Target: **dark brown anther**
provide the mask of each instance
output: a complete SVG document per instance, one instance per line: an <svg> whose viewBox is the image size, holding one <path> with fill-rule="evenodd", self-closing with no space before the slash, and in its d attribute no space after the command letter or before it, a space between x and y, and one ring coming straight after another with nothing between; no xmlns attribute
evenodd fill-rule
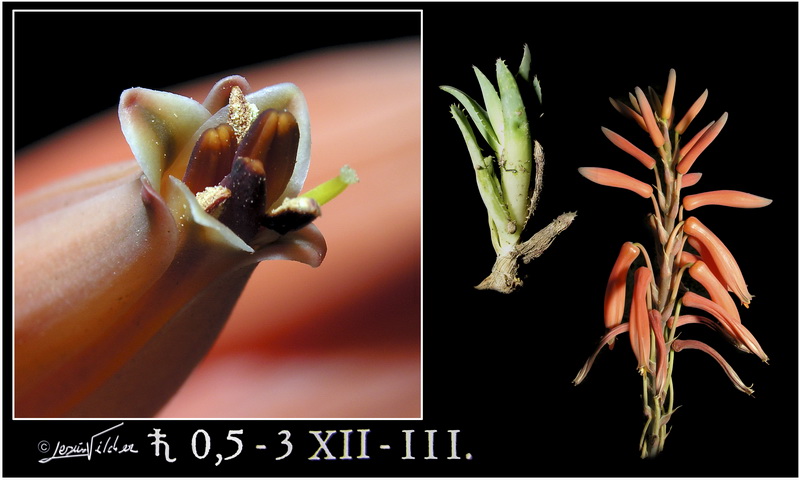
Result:
<svg viewBox="0 0 800 480"><path fill-rule="evenodd" d="M260 219L263 215L265 210L265 174L263 165L260 160L244 157L237 157L229 174L218 184L230 190L231 196L225 201L218 219L246 242L253 238L259 227Z"/></svg>
<svg viewBox="0 0 800 480"><path fill-rule="evenodd" d="M277 109L269 109L260 113L252 123L241 141L236 153L236 157L243 157L260 160L264 162L270 150L277 130L279 117Z"/></svg>
<svg viewBox="0 0 800 480"><path fill-rule="evenodd" d="M217 185L231 170L234 157L237 147L237 143L233 129L228 124L223 124L215 128L211 128L205 131L198 140L191 155L183 180L190 190L195 194L203 190L207 187Z"/></svg>
<svg viewBox="0 0 800 480"><path fill-rule="evenodd" d="M264 227L272 230L282 235L292 231L299 230L312 222L321 215L321 209L317 201L309 197L285 198L282 205L273 210L262 218L261 223Z"/></svg>
<svg viewBox="0 0 800 480"><path fill-rule="evenodd" d="M299 129L296 119L290 112L268 109L261 113L253 122L241 142L236 154L237 156L258 159L262 161L266 172L267 181L266 186L267 195L266 204L269 207L279 199L290 179L294 169L299 141Z"/></svg>
<svg viewBox="0 0 800 480"><path fill-rule="evenodd" d="M264 162L267 178L267 193L266 204L269 208L280 198L294 171L300 135L298 124L294 116L289 111L283 111L279 113L277 130L268 159Z"/></svg>

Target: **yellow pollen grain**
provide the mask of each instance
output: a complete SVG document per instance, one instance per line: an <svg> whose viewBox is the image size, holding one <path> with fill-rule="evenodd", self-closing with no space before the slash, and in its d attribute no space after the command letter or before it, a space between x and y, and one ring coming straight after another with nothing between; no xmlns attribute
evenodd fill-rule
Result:
<svg viewBox="0 0 800 480"><path fill-rule="evenodd" d="M203 191L198 192L196 195L198 202L203 209L208 212L221 204L225 200L231 197L231 192L228 188L221 186L214 186L210 187L206 187Z"/></svg>
<svg viewBox="0 0 800 480"><path fill-rule="evenodd" d="M252 123L258 115L258 110L256 106L247 101L242 91L238 86L234 86L231 90L229 101L228 122L233 129L238 141L242 139Z"/></svg>

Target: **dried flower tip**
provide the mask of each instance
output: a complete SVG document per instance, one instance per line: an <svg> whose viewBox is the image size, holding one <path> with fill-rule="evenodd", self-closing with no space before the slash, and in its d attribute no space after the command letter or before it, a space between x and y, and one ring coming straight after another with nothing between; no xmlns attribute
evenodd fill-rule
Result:
<svg viewBox="0 0 800 480"><path fill-rule="evenodd" d="M655 168L655 159L643 151L621 136L610 130L604 127L600 127L605 136L615 145L622 150L631 155L638 160L649 169Z"/></svg>
<svg viewBox="0 0 800 480"><path fill-rule="evenodd" d="M750 352L756 355L766 363L768 362L768 357L760 346L755 338L749 330L744 327L741 323L734 320L723 307L709 299L701 296L693 292L686 292L682 298L682 304L688 307L700 309L709 313L717 319L725 330L740 344L739 348Z"/></svg>
<svg viewBox="0 0 800 480"><path fill-rule="evenodd" d="M238 144L232 127L226 123L214 128L210 128L202 133L196 144L190 157L183 181L192 192L196 194L207 187L216 185L230 172Z"/></svg>
<svg viewBox="0 0 800 480"><path fill-rule="evenodd" d="M661 118L667 123L672 115L672 105L676 84L676 73L675 69L670 69L667 85L662 103Z"/></svg>
<svg viewBox="0 0 800 480"><path fill-rule="evenodd" d="M315 199L320 205L323 205L340 194L350 185L359 181L356 171L347 165L341 168L338 176L321 184L300 196L307 197Z"/></svg>
<svg viewBox="0 0 800 480"><path fill-rule="evenodd" d="M580 174L592 182L607 186L626 189L632 191L645 198L649 198L653 192L652 186L627 175L615 170L598 167L582 167L578 169Z"/></svg>
<svg viewBox="0 0 800 480"><path fill-rule="evenodd" d="M302 228L312 222L321 215L321 211L320 206L315 199L307 197L297 197L295 198L286 198L279 207L275 208L267 215L262 218L261 222L263 226L277 232L282 235Z"/></svg>
<svg viewBox="0 0 800 480"><path fill-rule="evenodd" d="M625 332L629 331L629 323L623 323L609 330L601 340L593 353L587 360L582 368L573 380L573 384L577 386L579 384L586 378L597 356L605 345L608 344L610 349L613 344L617 336Z"/></svg>
<svg viewBox="0 0 800 480"><path fill-rule="evenodd" d="M734 257L721 240L695 217L691 217L685 221L683 228L684 232L699 241L704 247L701 257L711 266L712 262L721 276L722 283L737 295L741 302L746 306L752 301L752 295L747 291L747 286L737 263Z"/></svg>
<svg viewBox="0 0 800 480"><path fill-rule="evenodd" d="M717 136L726 123L728 115L725 111L718 121L713 124L702 136L680 160L676 169L679 173L684 174L687 172L698 157Z"/></svg>
<svg viewBox="0 0 800 480"><path fill-rule="evenodd" d="M725 206L739 208L759 208L764 207L772 203L773 200L743 192L732 190L717 190L686 196L683 200L683 205L685 210L690 211L701 206L714 205Z"/></svg>
<svg viewBox="0 0 800 480"><path fill-rule="evenodd" d="M747 386L744 383L724 358L716 350L704 343L696 340L685 340L677 339L672 342L671 347L673 351L678 352L687 349L696 349L705 352L717 361L737 389L749 395L754 393L752 386Z"/></svg>
<svg viewBox="0 0 800 480"><path fill-rule="evenodd" d="M640 106L642 115L653 143L656 147L661 147L665 144L665 139L657 123L652 109L643 91L638 86L635 89L637 99Z"/></svg>
<svg viewBox="0 0 800 480"><path fill-rule="evenodd" d="M706 89L690 108L679 123L676 125L675 130L678 134L682 135L686 129L702 108L708 96L708 90Z"/></svg>
<svg viewBox="0 0 800 480"><path fill-rule="evenodd" d="M239 86L232 86L229 101L228 120L234 131L237 138L240 142L249 129L252 123L258 115L258 109L255 105L248 102Z"/></svg>

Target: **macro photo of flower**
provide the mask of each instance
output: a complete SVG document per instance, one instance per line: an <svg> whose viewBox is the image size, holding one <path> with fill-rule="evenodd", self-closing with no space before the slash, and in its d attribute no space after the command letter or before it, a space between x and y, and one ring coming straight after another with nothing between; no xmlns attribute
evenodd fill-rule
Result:
<svg viewBox="0 0 800 480"><path fill-rule="evenodd" d="M211 61L203 51L178 59L169 75L159 78L159 66L129 54L159 47L145 43L135 46L126 39L119 39L119 88L114 97L98 98L112 88L92 89L109 65L93 64L71 86L53 81L52 88L66 99L57 107L67 111L88 95L104 104L119 106L90 118L74 117L75 126L18 150L15 161L15 247L14 412L17 417L212 418L315 417L418 417L420 413L420 147L418 15L339 16L344 21L398 22L384 32L295 46L294 52L261 52L255 47L240 48L227 62ZM170 25L175 17L169 14L69 13L21 13L17 28L29 33L73 14L76 21L106 20ZM19 65L17 91L18 133L32 136L24 115L47 108L25 99L34 85L48 81L30 60L42 53L29 46ZM310 16L264 11L257 17L287 27ZM186 14L197 26L217 22L213 14ZM245 13L223 12L219 15L233 23ZM403 234L378 226L388 218ZM388 188L402 181L403 189Z"/></svg>

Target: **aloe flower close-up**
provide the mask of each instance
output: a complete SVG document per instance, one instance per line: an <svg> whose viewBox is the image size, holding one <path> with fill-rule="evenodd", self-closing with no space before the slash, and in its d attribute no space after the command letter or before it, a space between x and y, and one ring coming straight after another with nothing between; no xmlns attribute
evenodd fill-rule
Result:
<svg viewBox="0 0 800 480"><path fill-rule="evenodd" d="M192 206L210 185L212 196L205 208L169 214L175 227L148 243L141 219L142 172L120 127L119 108L104 110L57 133L17 151L14 166L15 206L15 261L38 262L42 270L14 279L15 296L24 297L26 291L63 292L57 311L81 308L90 314L74 325L60 324L61 331L76 336L54 344L68 349L43 353L72 361L59 371L74 379L102 405L69 411L61 404L68 398L48 386L53 416L197 418L417 418L421 409L420 308L420 168L420 130L420 43L413 38L315 50L200 77L152 92L204 106L208 120L230 102L230 90L215 88L220 78L237 74L222 84L238 85L249 100L269 92L249 92L244 83L286 93L300 90L309 112L251 101L268 119L285 119L284 110L297 120L298 152L304 148L305 117L311 133L310 163L290 162L264 162L265 202L285 206L232 216L219 209L226 175L188 166L195 157L216 165L217 153L243 148L220 124L200 142L203 125L190 132L183 149L186 171L176 173L177 163L162 177L172 184L154 196L155 188L146 188L147 198L169 206L165 195L172 190L183 193L179 207ZM134 303L134 294L156 300L139 306L145 320L133 327L104 313L117 302ZM156 274L157 259L166 273L187 269L186 279L145 289L142 284ZM31 219L52 210L51 220L57 220L64 207L76 212L69 220L23 227ZM162 322L184 300L191 320ZM223 232L252 229L253 222L241 219L257 219L257 227L249 241ZM130 84L125 74L107 100L111 105ZM14 416L33 417L41 414L19 409L24 406L15 394ZM259 168L245 168L237 175L260 182ZM130 201L117 203L131 215L105 204L122 196ZM133 293L127 297L103 295L119 287ZM205 108L209 91L217 91L215 106ZM102 399L101 388L112 392L118 404ZM396 229L374 228L389 217ZM347 191L328 204L315 208L347 186ZM113 378L120 388L103 385L102 376ZM67 96L65 102L83 106L84 99ZM122 261L133 257L143 260L134 268ZM298 199L284 205L280 191ZM15 299L15 310L35 308ZM281 140L272 143L271 153L281 152ZM293 122L274 122L274 132L283 132L279 127ZM84 234L86 239L55 248ZM247 59L265 58L255 49ZM237 164L258 167L256 162L242 160ZM147 345L133 357L137 342ZM32 229L23 242L21 228ZM361 182L348 188L356 173ZM54 192L75 192L72 199ZM168 240L174 236L175 247L171 254ZM34 343L27 352L43 352ZM261 133L273 131L269 120ZM119 233L120 242L104 232ZM219 278L203 288L209 276ZM14 347L12 360L22 358ZM124 275L130 285L114 277ZM402 182L403 189L387 187ZM36 356L21 361L37 363ZM12 369L16 383L22 378Z"/></svg>
<svg viewBox="0 0 800 480"><path fill-rule="evenodd" d="M310 127L305 97L295 85L284 83L253 92L244 77L232 76L218 81L203 103L170 93L138 88L123 91L119 107L120 124L137 162L112 165L48 187L17 200L15 214L15 415L26 417L99 416L153 416L172 395L210 347L256 265L263 260L288 259L318 267L326 253L325 239L311 223L321 213L321 204L331 198L324 192L311 196L299 195L307 174L310 157ZM345 169L327 190L357 181L355 173ZM47 231L60 232L56 237L42 236Z"/></svg>
<svg viewBox="0 0 800 480"><path fill-rule="evenodd" d="M620 171L601 167L580 167L577 172L596 184L629 190L650 201L654 209L647 219L656 245L651 256L639 243L625 242L610 275L605 298L605 335L573 381L576 385L583 382L603 347L613 345L615 336L627 331L643 386L642 395L645 424L639 444L641 457L654 457L662 451L669 431L668 424L676 410L673 374L677 372L674 361L675 354L687 350L698 350L711 356L721 367L737 389L752 395L753 390L745 385L720 353L701 341L680 337L676 329L685 325L702 324L715 331L742 351L754 354L766 364L768 357L754 336L742 323L742 318L731 294L735 295L743 306L748 307L753 299L738 263L729 249L708 227L695 217L684 218L684 213L703 206L714 205L741 208L762 208L772 203L771 199L733 190L717 190L689 195L683 195L683 189L699 183L700 173L689 171L703 158L713 141L718 138L728 120L727 113L698 131L687 141L682 137L707 101L708 90L704 91L677 124L673 104L677 81L676 70L670 70L663 95L636 87L628 97L630 104L611 98L612 106L644 131L655 154L651 155L608 128L601 127L603 135L622 151L633 157L653 174L653 182L647 183ZM628 272L634 270L632 298L625 297ZM712 319L692 314L691 308L710 314Z"/></svg>

